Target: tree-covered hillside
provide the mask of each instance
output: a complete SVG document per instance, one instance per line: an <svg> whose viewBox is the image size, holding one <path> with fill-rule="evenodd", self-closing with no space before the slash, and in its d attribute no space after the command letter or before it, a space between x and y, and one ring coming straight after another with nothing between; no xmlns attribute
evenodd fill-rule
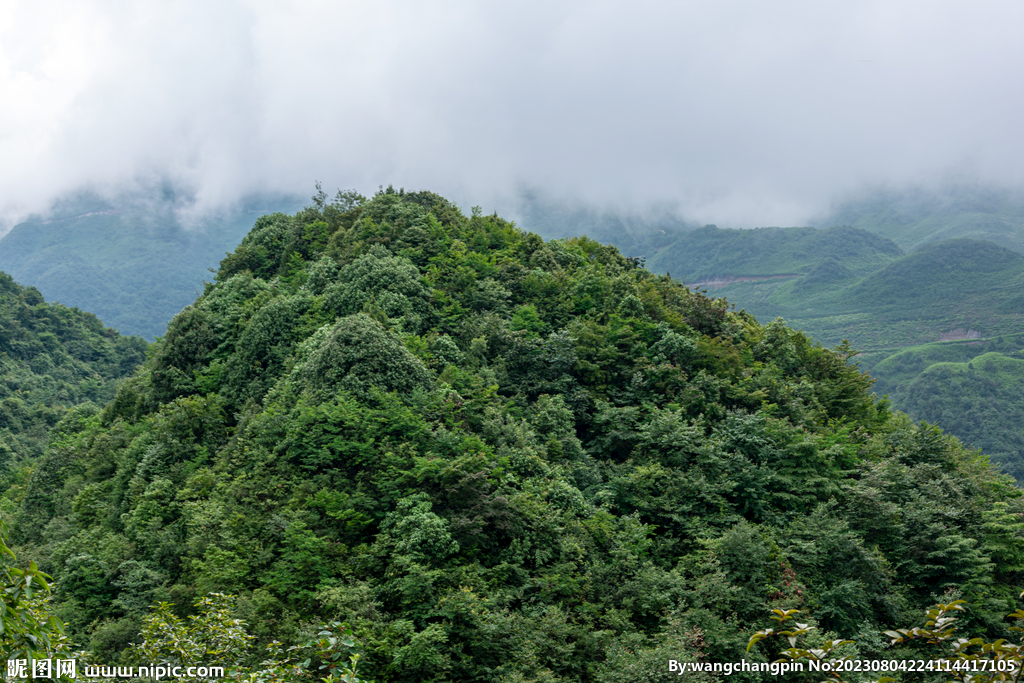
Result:
<svg viewBox="0 0 1024 683"><path fill-rule="evenodd" d="M1024 483L1024 348L1024 335L1007 335L988 339L935 343L902 349L896 352L882 351L866 355L863 362L878 379L875 390L889 395L894 404L915 418L927 420L958 436L965 442L980 448L1005 470Z"/></svg>
<svg viewBox="0 0 1024 683"><path fill-rule="evenodd" d="M894 406L916 418L934 421L972 446L982 448L1007 471L1024 481L1024 433L1018 401L1021 385L1013 372L962 373L962 381L947 381L950 368L930 370L932 364L943 362L968 363L975 356L987 352L1012 353L1015 359L1022 346L1014 341L1024 330L1024 256L986 241L959 239L929 243L869 273L857 273L842 260L828 257L810 272L798 277L732 283L713 290L762 320L779 316L824 344L835 344L846 338L864 353L866 366L878 381L875 388L879 395L889 395ZM960 345L940 344L939 339L975 338ZM763 263L774 265L777 261L768 258Z"/></svg>
<svg viewBox="0 0 1024 683"><path fill-rule="evenodd" d="M436 194L388 189L367 201L351 192L299 212L262 216L197 300L176 315L144 366L103 409L83 407L64 416L22 496L14 530L19 558L34 559L56 579L55 606L75 639L107 663L129 660L150 603L166 599L187 615L193 600L215 590L237 595L233 609L260 642L301 640L325 621L347 621L361 645L360 672L375 681L652 681L664 678L667 659L737 661L770 607L799 607L826 631L859 638L850 655L880 655L880 628L908 624L937 597L962 596L972 601L965 623L976 632L1000 636L1024 575L1024 502L1019 491L982 456L931 426L915 424L873 399L870 379L853 364L848 348L824 349L777 321L763 325L588 238L546 241L496 216L468 215Z"/></svg>
<svg viewBox="0 0 1024 683"><path fill-rule="evenodd" d="M55 304L46 303L37 288L19 286L8 274L0 272L0 478L9 485L21 466L42 455L49 429L59 421L69 408L84 402L105 403L113 397L117 381L132 373L145 359L146 343L139 337L125 337L106 327L92 314Z"/></svg>
<svg viewBox="0 0 1024 683"><path fill-rule="evenodd" d="M158 190L106 200L88 192L58 201L47 216L35 216L16 226L0 240L0 269L11 274L17 281L37 287L47 299L93 312L107 325L126 333L152 339L163 333L168 320L195 297L213 266L243 237L257 216L275 211L299 209L301 201L283 196L254 196L223 214L203 216L197 222L188 220L189 200L172 190Z"/></svg>

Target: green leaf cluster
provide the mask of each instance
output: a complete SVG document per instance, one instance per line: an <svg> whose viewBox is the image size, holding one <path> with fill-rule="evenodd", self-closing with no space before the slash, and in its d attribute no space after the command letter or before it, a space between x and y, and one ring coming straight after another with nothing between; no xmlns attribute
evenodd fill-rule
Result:
<svg viewBox="0 0 1024 683"><path fill-rule="evenodd" d="M63 623L49 612L47 605L50 595L49 576L41 572L33 560L24 569L16 566L16 555L7 545L8 528L5 522L0 518L0 650L8 659L25 660L29 663L38 658L45 659L68 652Z"/></svg>

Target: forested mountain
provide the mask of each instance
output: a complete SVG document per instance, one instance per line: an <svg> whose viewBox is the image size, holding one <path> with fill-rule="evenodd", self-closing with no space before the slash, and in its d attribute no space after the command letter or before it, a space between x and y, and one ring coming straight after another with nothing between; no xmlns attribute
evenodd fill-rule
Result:
<svg viewBox="0 0 1024 683"><path fill-rule="evenodd" d="M146 342L139 337L125 337L106 327L92 314L58 305L46 303L37 288L19 286L8 274L0 272L0 480L8 485L26 463L42 455L49 429L59 421L69 408L84 402L105 403L113 397L116 381L130 374L145 360Z"/></svg>
<svg viewBox="0 0 1024 683"><path fill-rule="evenodd" d="M87 192L60 200L45 217L33 217L16 226L0 240L0 269L9 273L18 281L36 287L49 300L91 311L106 324L126 334L139 335L151 339L163 333L168 320L198 295L210 270L244 236L257 216L275 211L295 211L303 202L286 196L253 196L223 214L205 216L196 222L188 220L189 199L170 189L159 189L107 200Z"/></svg>
<svg viewBox="0 0 1024 683"><path fill-rule="evenodd" d="M368 201L349 193L298 212L262 216L196 301L177 314L145 364L103 409L87 406L69 412L55 429L45 456L20 496L14 531L20 558L37 560L56 580L54 609L69 623L71 636L107 663L130 660L150 603L167 599L185 616L193 600L213 590L236 594L232 609L259 640L301 641L325 621L346 621L361 644L360 672L376 681L652 681L664 678L666 659L736 661L771 607L798 607L826 631L858 638L849 655L879 656L885 643L878 630L915 621L917 610L943 596L972 601L963 624L977 633L1001 636L1024 575L1024 499L982 456L929 425L915 424L872 397L871 380L852 363L847 349L826 350L778 321L764 325L589 238L545 241L496 216L465 215L437 194L386 189ZM773 653L756 647L747 657L763 661Z"/></svg>
<svg viewBox="0 0 1024 683"><path fill-rule="evenodd" d="M303 206L303 199L279 193L250 196L223 212L190 219L188 194L170 187L154 187L108 199L85 191L58 200L46 215L28 218L0 239L0 269L9 273L18 281L37 287L47 299L95 313L104 323L123 332L152 339L164 333L167 322L201 290L211 268L247 233L256 217L277 211L294 212ZM631 212L604 210L548 199L537 193L526 192L516 201L516 210L535 231L548 237L566 237L584 234L618 244L627 254L651 252L664 242L664 235L694 228L670 211Z"/></svg>

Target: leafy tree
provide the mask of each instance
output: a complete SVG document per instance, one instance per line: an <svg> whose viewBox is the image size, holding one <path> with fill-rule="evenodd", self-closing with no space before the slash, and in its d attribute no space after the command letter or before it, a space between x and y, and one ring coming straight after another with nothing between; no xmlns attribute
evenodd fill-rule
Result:
<svg viewBox="0 0 1024 683"><path fill-rule="evenodd" d="M368 316L359 314L343 318L329 329L322 329L306 352L309 359L297 366L295 372L324 399L341 389L365 394L374 386L386 391L395 390L406 392L418 387L426 387L431 380L430 374L422 362L403 347L397 337Z"/></svg>
<svg viewBox="0 0 1024 683"><path fill-rule="evenodd" d="M10 660L26 659L30 662L38 658L44 659L65 650L64 628L60 620L47 612L46 605L49 588L49 577L41 572L33 560L23 569L15 566L16 557L7 545L8 529L6 522L0 518L0 580L2 587L0 594L0 627L0 648Z"/></svg>
<svg viewBox="0 0 1024 683"><path fill-rule="evenodd" d="M215 593L196 601L197 613L184 620L173 613L171 604L163 602L154 605L151 613L143 622L142 634L143 641L132 649L138 663L147 665L182 666L222 666L233 669L246 662L253 638L246 633L242 622L231 615L233 602L231 596Z"/></svg>

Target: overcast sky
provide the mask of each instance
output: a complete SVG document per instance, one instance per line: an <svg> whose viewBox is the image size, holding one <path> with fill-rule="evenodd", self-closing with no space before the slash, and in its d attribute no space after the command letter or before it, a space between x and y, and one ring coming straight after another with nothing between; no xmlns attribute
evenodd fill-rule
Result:
<svg viewBox="0 0 1024 683"><path fill-rule="evenodd" d="M354 187L368 194L380 184L432 189L489 209L525 186L597 203L673 204L692 219L731 225L798 224L837 196L868 183L932 182L953 173L1014 186L1024 182L1024 2L1010 1L670 1L373 2L0 0L0 218L9 222L65 193L88 185L107 191L160 177L194 189L202 206L214 206L255 190L310 192L315 178L331 189Z"/></svg>

